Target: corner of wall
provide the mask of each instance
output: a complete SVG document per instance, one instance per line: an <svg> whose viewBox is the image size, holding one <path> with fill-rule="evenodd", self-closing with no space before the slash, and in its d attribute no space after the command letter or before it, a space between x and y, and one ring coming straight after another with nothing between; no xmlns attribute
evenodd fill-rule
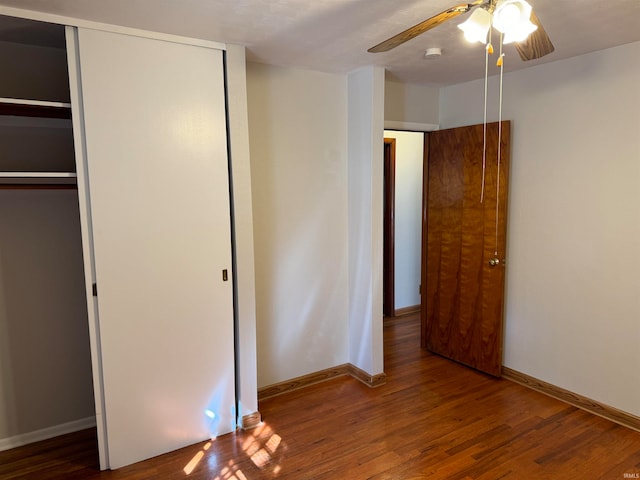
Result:
<svg viewBox="0 0 640 480"><path fill-rule="evenodd" d="M381 147L384 135L384 69L380 67L368 67L351 73L348 78L348 104L349 224L349 351L350 363L368 373L375 375L383 371L382 320L382 254L383 152Z"/></svg>

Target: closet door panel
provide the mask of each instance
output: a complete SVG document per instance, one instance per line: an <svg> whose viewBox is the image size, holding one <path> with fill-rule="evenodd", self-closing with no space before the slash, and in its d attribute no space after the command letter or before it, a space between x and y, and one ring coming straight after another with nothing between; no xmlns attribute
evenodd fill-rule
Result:
<svg viewBox="0 0 640 480"><path fill-rule="evenodd" d="M98 300L109 466L115 468L185 446L235 429L233 306L230 219L223 61L221 51L200 47L79 28L79 51ZM228 272L227 282L222 279L225 268Z"/></svg>

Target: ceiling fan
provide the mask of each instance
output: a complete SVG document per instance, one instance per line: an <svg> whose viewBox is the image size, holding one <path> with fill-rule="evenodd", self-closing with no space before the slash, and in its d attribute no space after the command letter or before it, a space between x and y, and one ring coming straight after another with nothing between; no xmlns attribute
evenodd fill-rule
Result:
<svg viewBox="0 0 640 480"><path fill-rule="evenodd" d="M434 16L427 19L367 50L373 53L386 52L449 20L467 12L477 6L469 20L458 27L465 30L465 37L468 37L464 25L472 29L476 36L471 41L482 41L483 32L485 39L491 26L504 33L504 20L509 16L520 15L529 24L525 28L527 32L523 39L517 38L509 38L509 32L505 34L505 44L515 40L515 46L522 60L526 61L540 58L554 51L554 47L548 35L528 3L524 0L478 0L472 3L454 6ZM516 15L516 8L519 9ZM503 18L501 23L501 13Z"/></svg>

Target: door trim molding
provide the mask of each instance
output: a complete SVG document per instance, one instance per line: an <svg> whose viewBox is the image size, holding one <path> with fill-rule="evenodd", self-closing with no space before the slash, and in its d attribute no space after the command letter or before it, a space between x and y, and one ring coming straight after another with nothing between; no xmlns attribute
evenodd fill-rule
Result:
<svg viewBox="0 0 640 480"><path fill-rule="evenodd" d="M383 257L383 283L384 287L383 296L383 314L386 316L395 316L395 202L396 138L384 138L384 195L383 246L384 250Z"/></svg>
<svg viewBox="0 0 640 480"><path fill-rule="evenodd" d="M421 349L427 349L427 331L426 326L427 308L425 299L426 297L427 273L426 265L427 257L427 245L428 247L427 237L425 234L428 228L428 207L429 163L428 161L429 155L430 135L425 132L423 143L423 174L422 197L422 213L421 252L421 277L420 292L420 314L421 324L420 333Z"/></svg>
<svg viewBox="0 0 640 480"><path fill-rule="evenodd" d="M606 419L626 427L640 432L640 418L634 415L623 411L546 382L507 367L502 366L503 378L549 396Z"/></svg>
<svg viewBox="0 0 640 480"><path fill-rule="evenodd" d="M439 125L437 124L418 123L414 122L394 121L385 120L384 125L385 130L397 130L408 131L425 132L434 131L439 129Z"/></svg>

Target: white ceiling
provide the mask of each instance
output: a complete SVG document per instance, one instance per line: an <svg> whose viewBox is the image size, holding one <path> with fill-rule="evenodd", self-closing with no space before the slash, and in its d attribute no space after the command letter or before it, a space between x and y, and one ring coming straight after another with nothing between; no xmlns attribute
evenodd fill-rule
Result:
<svg viewBox="0 0 640 480"><path fill-rule="evenodd" d="M456 4L455 0L88 0L0 0L1 5L222 42L247 45L248 60L284 66L294 66L335 73L344 73L371 64L385 66L391 79L410 83L441 85L454 84L482 77L484 72L484 52L482 46L466 44L456 26L470 14L463 15L422 35L387 53L377 54L367 53L368 48L405 29ZM538 60L522 62L512 46L506 46L505 70L509 71L640 40L640 0L529 0L555 46L555 52ZM424 60L424 50L430 47L441 47L444 53L439 59Z"/></svg>

